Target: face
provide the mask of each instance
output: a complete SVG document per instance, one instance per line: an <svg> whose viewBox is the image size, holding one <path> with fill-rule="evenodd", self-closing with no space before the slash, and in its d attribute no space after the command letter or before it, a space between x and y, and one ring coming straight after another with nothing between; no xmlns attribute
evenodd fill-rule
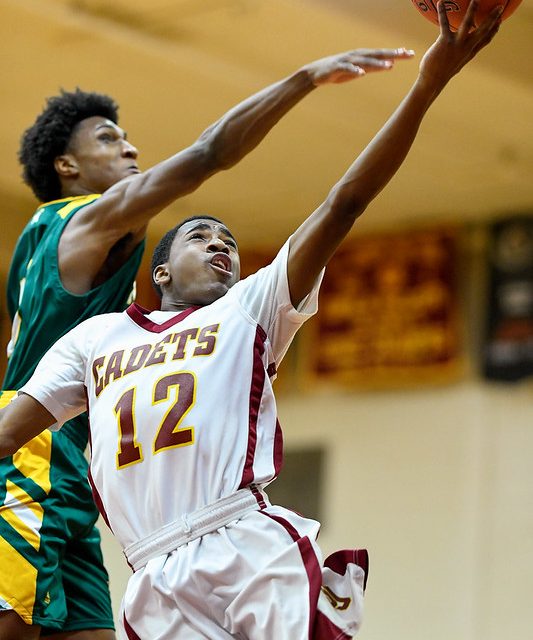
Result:
<svg viewBox="0 0 533 640"><path fill-rule="evenodd" d="M187 307L193 305L207 305L221 297L240 279L240 263L237 245L229 230L219 222L207 219L197 219L185 223L178 231L172 244L169 261L159 273L164 275L163 281L159 280L164 292L163 303L170 303L170 308ZM156 279L158 278L158 270L156 269Z"/></svg>
<svg viewBox="0 0 533 640"><path fill-rule="evenodd" d="M127 141L125 132L113 122L100 116L94 116L81 121L76 127L72 135L67 153L61 157L71 162L71 180L75 180L76 188L79 192L98 193L103 193L110 187L127 176L140 172L136 161L138 154L137 149Z"/></svg>

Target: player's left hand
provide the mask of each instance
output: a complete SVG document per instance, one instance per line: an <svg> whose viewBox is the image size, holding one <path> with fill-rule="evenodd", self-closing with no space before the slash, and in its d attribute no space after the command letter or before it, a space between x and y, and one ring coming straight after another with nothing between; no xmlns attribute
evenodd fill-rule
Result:
<svg viewBox="0 0 533 640"><path fill-rule="evenodd" d="M307 71L311 80L315 86L330 83L343 83L364 75L369 72L384 71L392 68L395 60L400 59L408 59L414 56L414 51L403 48L396 49L357 49L320 59L306 65L303 69Z"/></svg>
<svg viewBox="0 0 533 640"><path fill-rule="evenodd" d="M438 5L440 32L438 39L427 51L420 64L420 76L427 81L434 84L436 89L440 89L471 60L474 56L494 38L500 26L503 6L496 6L479 26L475 27L475 16L480 0L471 0L464 18L456 33L451 30L448 20L445 1L441 0Z"/></svg>

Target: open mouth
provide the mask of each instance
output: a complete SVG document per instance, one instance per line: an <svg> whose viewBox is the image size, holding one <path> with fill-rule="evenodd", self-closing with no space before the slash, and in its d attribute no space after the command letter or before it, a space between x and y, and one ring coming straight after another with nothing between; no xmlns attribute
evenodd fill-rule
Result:
<svg viewBox="0 0 533 640"><path fill-rule="evenodd" d="M210 259L210 264L217 269L221 270L230 275L232 271L232 265L231 260L229 256L223 253L217 253Z"/></svg>

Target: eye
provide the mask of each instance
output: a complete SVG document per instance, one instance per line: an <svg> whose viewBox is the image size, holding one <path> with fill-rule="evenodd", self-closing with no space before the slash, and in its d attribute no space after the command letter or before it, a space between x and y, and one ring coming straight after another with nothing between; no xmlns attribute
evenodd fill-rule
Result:
<svg viewBox="0 0 533 640"><path fill-rule="evenodd" d="M195 233L190 236L189 235L189 239L203 239L203 235L200 233Z"/></svg>
<svg viewBox="0 0 533 640"><path fill-rule="evenodd" d="M228 240L225 240L226 245L230 246L231 248L236 249L237 247L237 245L235 241L231 239L226 239Z"/></svg>
<svg viewBox="0 0 533 640"><path fill-rule="evenodd" d="M98 137L99 140L105 142L112 142L114 139L112 135L108 133L102 133L104 134L100 134Z"/></svg>

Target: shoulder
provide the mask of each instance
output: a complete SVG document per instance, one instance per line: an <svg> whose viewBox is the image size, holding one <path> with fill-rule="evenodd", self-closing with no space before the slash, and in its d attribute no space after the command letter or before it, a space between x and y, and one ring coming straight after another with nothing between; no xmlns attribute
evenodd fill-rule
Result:
<svg viewBox="0 0 533 640"><path fill-rule="evenodd" d="M87 195L71 197L49 203L47 203L47 208L55 214L55 220L66 222L71 218L73 214L98 200L102 196L99 194L89 194Z"/></svg>
<svg viewBox="0 0 533 640"><path fill-rule="evenodd" d="M101 196L98 194L90 194L90 195L70 197L60 199L44 203L38 206L35 212L28 222L21 235L32 234L37 233L41 235L49 228L61 227L75 212L97 200Z"/></svg>
<svg viewBox="0 0 533 640"><path fill-rule="evenodd" d="M290 239L284 244L271 262L239 281L233 288L236 295L243 294L248 291L259 293L262 290L271 292L271 289L278 287L284 288L286 284L287 265Z"/></svg>
<svg viewBox="0 0 533 640"><path fill-rule="evenodd" d="M105 334L107 331L128 322L124 312L115 312L113 313L107 313L96 315L84 320L72 328L67 335L71 335L76 339L82 336L90 337L92 342L94 338Z"/></svg>

